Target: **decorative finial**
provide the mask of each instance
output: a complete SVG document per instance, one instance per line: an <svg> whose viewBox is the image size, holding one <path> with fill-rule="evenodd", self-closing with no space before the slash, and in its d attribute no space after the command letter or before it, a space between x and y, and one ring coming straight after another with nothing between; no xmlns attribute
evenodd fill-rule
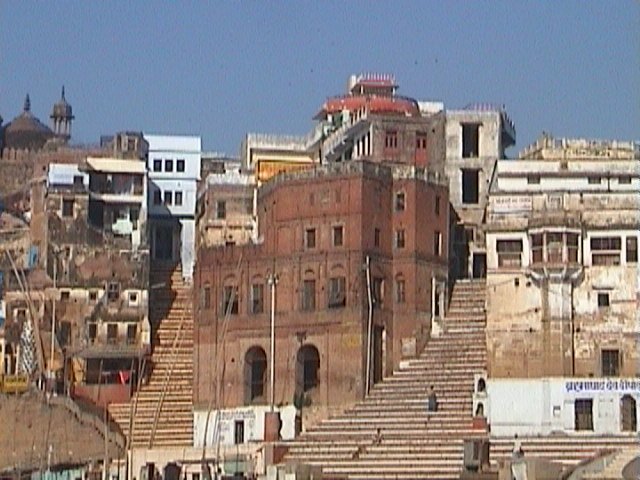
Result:
<svg viewBox="0 0 640 480"><path fill-rule="evenodd" d="M24 103L24 112L29 112L31 107L30 98L28 93L27 92L26 97Z"/></svg>
<svg viewBox="0 0 640 480"><path fill-rule="evenodd" d="M65 100L65 88L63 84L62 86L61 99L64 100Z"/></svg>

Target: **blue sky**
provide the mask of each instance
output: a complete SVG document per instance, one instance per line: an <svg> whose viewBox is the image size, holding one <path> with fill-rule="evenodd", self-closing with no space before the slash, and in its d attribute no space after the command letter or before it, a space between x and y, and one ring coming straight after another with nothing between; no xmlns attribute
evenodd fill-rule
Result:
<svg viewBox="0 0 640 480"><path fill-rule="evenodd" d="M63 83L76 117L73 134L75 142L96 142L100 135L130 128L154 133L201 134L205 149L237 154L242 137L248 132L304 134L313 126L312 118L326 97L343 92L350 73L375 72L395 74L401 93L419 99L444 101L447 108L459 108L478 101L505 104L518 132L517 151L533 141L544 130L558 136L630 139L640 139L640 4L631 0L539 2L507 1L412 1L376 2L365 1L125 2L41 2L0 0L0 112L6 123L21 111L25 93L30 93L33 112L46 122Z"/></svg>

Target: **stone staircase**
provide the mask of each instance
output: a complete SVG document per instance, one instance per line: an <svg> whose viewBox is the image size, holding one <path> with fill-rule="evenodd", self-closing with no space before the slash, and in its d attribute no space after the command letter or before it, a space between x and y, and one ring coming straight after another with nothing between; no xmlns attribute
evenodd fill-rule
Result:
<svg viewBox="0 0 640 480"><path fill-rule="evenodd" d="M635 448L628 448L618 451L613 457L610 463L607 464L601 472L594 473L590 473L583 475L583 480L619 480L624 478L623 474L625 467L637 458L640 458L640 445Z"/></svg>
<svg viewBox="0 0 640 480"><path fill-rule="evenodd" d="M633 435L601 435L580 433L580 435L555 435L535 437L519 437L526 458L539 458L559 462L571 467L590 459L594 458L606 452L631 450L640 453L640 441ZM492 463L498 463L509 459L513 450L514 438L499 438L491 437L490 455Z"/></svg>
<svg viewBox="0 0 640 480"><path fill-rule="evenodd" d="M485 281L464 281L455 285L442 335L430 340L420 356L403 364L392 376L375 385L367 398L336 417L327 419L295 440L288 443L289 449L284 461L288 463L303 463L321 466L326 478L372 479L377 478L409 479L424 478L451 479L458 478L463 466L463 439L468 438L486 437L487 432L472 428L472 396L474 388L474 375L486 371L485 316ZM432 384L437 395L439 408L434 414L426 412L426 401ZM381 436L376 438L378 428Z"/></svg>
<svg viewBox="0 0 640 480"><path fill-rule="evenodd" d="M157 287L150 290L149 312L152 334L151 372L147 381L128 403L109 404L109 412L114 420L119 424L125 436L129 438L130 422L130 413L134 411L132 424L133 430L131 445L135 447L191 446L193 442L192 384L193 378L193 319L191 286L184 282L179 268L169 267L152 267L149 285Z"/></svg>

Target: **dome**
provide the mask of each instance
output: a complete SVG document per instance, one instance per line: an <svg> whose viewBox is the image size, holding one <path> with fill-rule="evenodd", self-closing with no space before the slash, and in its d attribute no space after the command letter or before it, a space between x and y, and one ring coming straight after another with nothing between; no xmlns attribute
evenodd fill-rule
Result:
<svg viewBox="0 0 640 480"><path fill-rule="evenodd" d="M27 94L24 105L23 112L6 125L4 129L4 148L27 149L33 150L42 148L46 141L54 136L54 132L31 113L30 108L31 108L29 95Z"/></svg>
<svg viewBox="0 0 640 480"><path fill-rule="evenodd" d="M72 108L70 104L66 101L65 94L65 90L63 85L62 89L61 98L58 102L54 104L52 113L50 117L51 119L62 118L73 119Z"/></svg>

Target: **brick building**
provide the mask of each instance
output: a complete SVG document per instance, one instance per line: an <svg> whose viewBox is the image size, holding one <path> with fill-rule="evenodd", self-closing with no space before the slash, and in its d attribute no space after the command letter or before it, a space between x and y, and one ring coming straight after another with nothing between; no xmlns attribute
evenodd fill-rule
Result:
<svg viewBox="0 0 640 480"><path fill-rule="evenodd" d="M311 406L310 412L354 402L365 395L367 378L372 384L389 374L402 358L414 356L428 338L432 318L442 312L447 274L448 201L446 184L425 169L393 165L381 165L363 161L352 161L281 175L261 187L258 197L258 213L262 242L255 245L203 249L199 252L195 277L195 290L199 295L196 317L194 407L196 414L214 403L226 408L267 403L270 394L267 379L270 343L270 275L277 275L275 311L276 318L275 403ZM214 383L219 379L220 392Z"/></svg>

